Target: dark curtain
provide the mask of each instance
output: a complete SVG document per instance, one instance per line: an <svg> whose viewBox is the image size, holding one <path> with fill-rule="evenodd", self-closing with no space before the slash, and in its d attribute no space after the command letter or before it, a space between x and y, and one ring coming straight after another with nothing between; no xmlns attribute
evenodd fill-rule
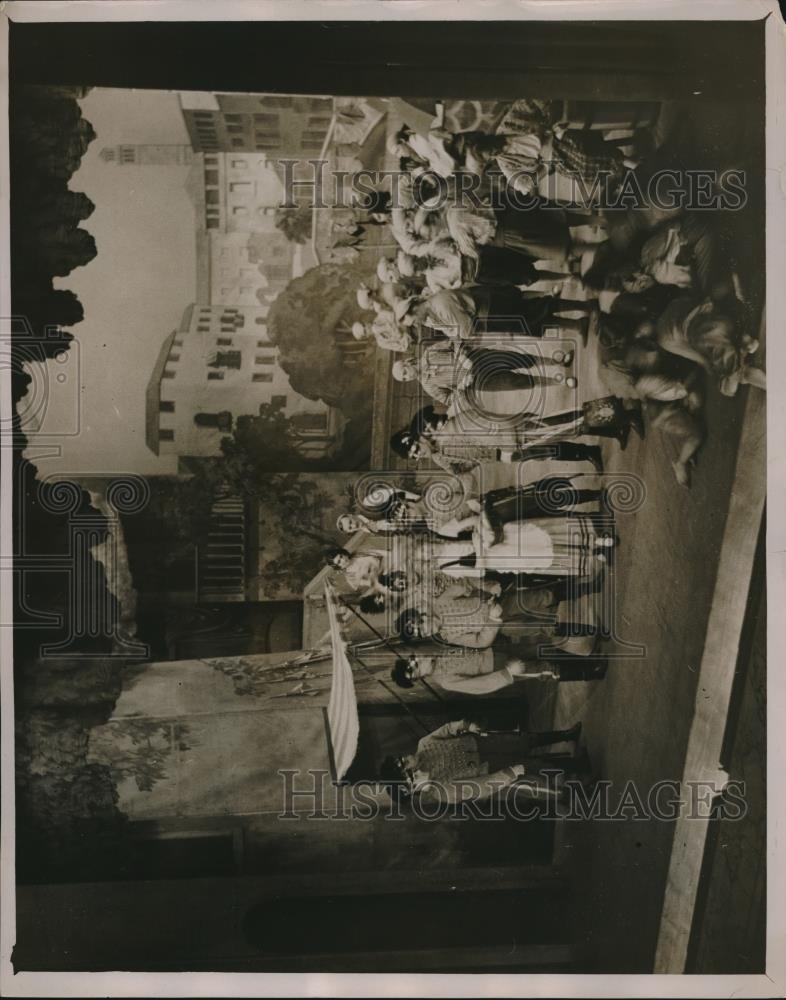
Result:
<svg viewBox="0 0 786 1000"><path fill-rule="evenodd" d="M302 23L242 23L10 24L10 83L52 83L103 86L258 92L271 91L329 94L513 98L530 93L545 97L636 100L674 97L745 98L761 94L763 86L763 22L428 22L410 23L333 21Z"/></svg>

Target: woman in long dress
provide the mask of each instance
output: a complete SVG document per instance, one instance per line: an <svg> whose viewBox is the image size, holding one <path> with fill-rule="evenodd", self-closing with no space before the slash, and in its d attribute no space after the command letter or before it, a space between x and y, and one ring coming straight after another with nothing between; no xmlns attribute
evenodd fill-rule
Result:
<svg viewBox="0 0 786 1000"><path fill-rule="evenodd" d="M447 179L433 198L423 200L423 211L430 211L432 220L439 218L457 253L465 258L465 269L473 261L477 272L465 274L465 282L498 283L505 281L518 285L528 285L539 280L565 280L566 272L558 269L568 258L571 247L570 226L587 225L598 221L595 217L554 207L546 207L537 199L525 206L513 204L505 191L494 191L486 181L468 199L462 176L456 175ZM544 261L544 267L538 270L534 267L535 261Z"/></svg>
<svg viewBox="0 0 786 1000"><path fill-rule="evenodd" d="M490 168L496 163L505 176L520 192L529 194L535 187L534 177L544 169L542 151L552 125L551 116L546 103L537 101L519 101L511 107L495 133L476 131L452 133L443 128L443 114L438 113L426 140L421 139L421 154L430 161L435 172L447 177L456 170L464 171L484 178ZM439 149L438 157L429 154L435 148ZM451 161L453 165L452 171L445 169ZM407 141L412 145L412 137L408 134Z"/></svg>
<svg viewBox="0 0 786 1000"><path fill-rule="evenodd" d="M447 206L444 212L444 225L449 235L416 245L416 253L400 252L397 259L399 271L413 281L421 277L429 291L436 292L450 288L457 288L464 284L528 286L539 281L561 282L568 276L566 271L535 267L535 262L550 251L535 240L525 245L505 242L505 235L495 236L495 227L477 226L478 210L457 206ZM559 251L554 251L554 257L559 261Z"/></svg>
<svg viewBox="0 0 786 1000"><path fill-rule="evenodd" d="M547 329L554 328L578 334L586 343L589 326L589 314L594 306L586 301L573 302L548 295L531 296L512 285L467 285L457 289L447 289L421 299L411 310L415 322L439 331L446 336L463 340L475 338L484 333L502 333L513 337L523 335L540 339ZM583 309L587 314L580 320L562 315L566 310Z"/></svg>
<svg viewBox="0 0 786 1000"><path fill-rule="evenodd" d="M601 173L608 174L616 185L622 178L626 165L632 165L615 145L605 142L601 133L568 131L563 123L555 121L554 104L548 102L525 98L514 103L498 126L497 133L508 136L508 142L502 157L497 159L500 169L514 188L520 192L527 194L542 190L542 181L550 175L557 175L571 180L578 178L591 185ZM535 150L536 167L529 168Z"/></svg>
<svg viewBox="0 0 786 1000"><path fill-rule="evenodd" d="M458 576L480 576L489 571L513 574L536 574L590 578L595 577L606 561L606 552L614 543L614 538L597 530L592 516L577 514L561 517L547 517L508 522L495 531L485 514L467 518L463 528L472 531L471 540L434 543L431 548L436 570Z"/></svg>
<svg viewBox="0 0 786 1000"><path fill-rule="evenodd" d="M437 125L429 134L431 144L440 143L440 149L452 157L457 167L483 177L495 162L510 187L526 196L539 192L550 175L561 176L570 180L578 178L592 185L599 173L608 174L616 184L622 179L626 163L623 153L613 145L605 142L599 133L568 133L560 123L556 122L552 102L524 98L515 102L502 119L494 134L479 132L447 133Z"/></svg>

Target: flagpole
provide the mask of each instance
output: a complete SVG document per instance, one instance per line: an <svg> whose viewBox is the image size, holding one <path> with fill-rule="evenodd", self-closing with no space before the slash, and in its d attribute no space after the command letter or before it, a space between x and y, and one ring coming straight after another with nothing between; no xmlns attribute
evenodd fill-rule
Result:
<svg viewBox="0 0 786 1000"><path fill-rule="evenodd" d="M388 640L358 612L339 595L340 602L357 616L383 643L388 649L396 655L401 655L402 651L398 650L390 644ZM444 703L445 701L424 678L418 678L430 693L434 696L437 701ZM357 655L353 648L353 654ZM359 662L364 663L358 657ZM406 651L405 654L402 658L406 658ZM401 704L406 704L402 700Z"/></svg>
<svg viewBox="0 0 786 1000"><path fill-rule="evenodd" d="M345 601L341 595L338 595L338 599L342 605L350 610L372 633L376 635L387 648L396 655L400 655L400 651L390 643L388 639L384 636L370 623L350 604Z"/></svg>
<svg viewBox="0 0 786 1000"><path fill-rule="evenodd" d="M378 683L401 704L404 709L413 719L426 735L429 733L429 728L419 718L405 701L383 681L373 673L371 669L358 655L354 648L352 648L352 654L373 679Z"/></svg>

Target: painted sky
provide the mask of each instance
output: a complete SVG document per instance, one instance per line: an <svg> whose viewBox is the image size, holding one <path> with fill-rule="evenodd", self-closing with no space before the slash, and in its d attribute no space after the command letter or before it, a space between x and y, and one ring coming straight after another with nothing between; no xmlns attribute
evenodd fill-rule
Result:
<svg viewBox="0 0 786 1000"><path fill-rule="evenodd" d="M48 398L39 441L61 430L68 435L57 439L62 455L45 461L35 458L42 473L119 472L149 473L174 471L175 458L155 456L144 444L145 387L164 337L179 324L184 308L194 300L196 272L195 213L184 186L189 168L176 166L120 166L100 160L101 148L122 143L176 143L189 141L175 93L157 91L94 89L81 102L84 117L92 123L97 135L70 181L70 189L84 191L96 205L95 213L82 224L95 236L98 257L54 284L75 291L83 305L86 319L72 330L78 347L62 365L48 361Z"/></svg>

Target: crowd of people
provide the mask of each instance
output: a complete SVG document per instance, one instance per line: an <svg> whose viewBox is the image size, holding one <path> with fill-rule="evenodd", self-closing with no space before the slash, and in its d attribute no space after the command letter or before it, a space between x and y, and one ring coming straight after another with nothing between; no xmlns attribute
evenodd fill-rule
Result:
<svg viewBox="0 0 786 1000"><path fill-rule="evenodd" d="M752 361L759 345L717 214L643 204L627 208L605 208L601 196L625 183L626 172L644 169L657 144L646 128L614 133L573 128L553 102L521 99L510 107L494 133L446 131L441 110L427 134L401 124L387 144L400 169L396 191L377 193L370 221L388 225L399 250L379 262L375 279L359 286L356 299L369 318L354 325L353 335L391 353L392 380L419 384L425 404L389 441L398 457L450 473L451 502L434 504L428 494L391 486L376 492L375 501L339 518L338 529L355 539L354 550L332 549L325 558L352 592L344 622L350 633L360 620L382 621L403 650L391 672L396 686L410 689L419 679L466 696L486 695L529 678L568 680L602 678L607 663L597 652L602 631L602 582L618 541L609 496L583 478L604 468L598 439L613 438L624 449L631 431L643 438L647 423L676 438L678 452L672 464L678 483L689 486L691 469L705 436L703 405L709 379L730 396L742 382L765 388L764 372ZM519 470L518 484L481 493L473 469L485 463L513 463ZM574 462L583 472L526 476L528 462ZM424 770L403 758L394 763L402 778Z"/></svg>
<svg viewBox="0 0 786 1000"><path fill-rule="evenodd" d="M472 497L472 475L464 473L419 492L379 482L361 499L359 512L340 514L336 527L351 540L351 549L336 547L325 551L325 561L344 586L339 614L345 639L360 646L384 644L393 653L390 680L403 692L422 682L440 697L481 697L514 690L526 681L593 681L604 677L608 661L597 649L602 642L603 576L618 543L607 497L601 489L583 487L581 476L548 475L525 486L507 486ZM472 721L460 720L424 737L414 754L384 761L380 776L395 797L444 795L451 802L488 797L510 783L539 800L564 796L566 774L585 779L590 775L587 756L573 757L579 728L566 732L489 734ZM554 770L563 776L557 786L549 775Z"/></svg>
<svg viewBox="0 0 786 1000"><path fill-rule="evenodd" d="M640 198L631 208L603 207L631 174L645 170L654 141L648 129L608 131L576 128L558 118L561 103L523 99L512 104L494 133L446 131L440 112L426 135L402 125L388 143L399 169L393 192L379 191L369 218L376 224L387 224L399 250L379 262L374 282L361 285L356 296L368 319L354 323L354 335L396 355L391 374L400 382L417 381L449 418L439 431L421 423L402 430L390 444L400 456L453 461L441 445L460 431L459 458L488 460L488 448L498 448L500 460L520 461L522 447L586 435L618 437L623 446L630 428L641 429L642 402L653 425L676 438L680 450L672 466L679 483L689 486L691 466L706 435L702 416L706 378L715 379L723 392L732 396L742 382L765 388L764 372L752 360L759 346L717 211L692 210L676 198L671 208ZM610 391L593 399L586 394L600 385ZM461 420L467 411L486 420ZM500 443L500 426L506 427L508 440Z"/></svg>
<svg viewBox="0 0 786 1000"><path fill-rule="evenodd" d="M340 546L326 551L325 562L344 579L347 608L343 617L351 639L369 639L364 622L393 636L403 654L393 670L393 680L402 688L412 687L413 677L430 676L442 688L469 695L489 694L523 677L574 679L602 676L606 661L594 656L600 627L591 599L617 542L612 518L604 508L603 490L580 488L581 477L548 476L528 485L493 490L476 499L468 476L444 485L450 492L448 501L436 505L427 490L423 493L378 485L364 503L365 513L341 514L337 527L353 539L353 552Z"/></svg>

